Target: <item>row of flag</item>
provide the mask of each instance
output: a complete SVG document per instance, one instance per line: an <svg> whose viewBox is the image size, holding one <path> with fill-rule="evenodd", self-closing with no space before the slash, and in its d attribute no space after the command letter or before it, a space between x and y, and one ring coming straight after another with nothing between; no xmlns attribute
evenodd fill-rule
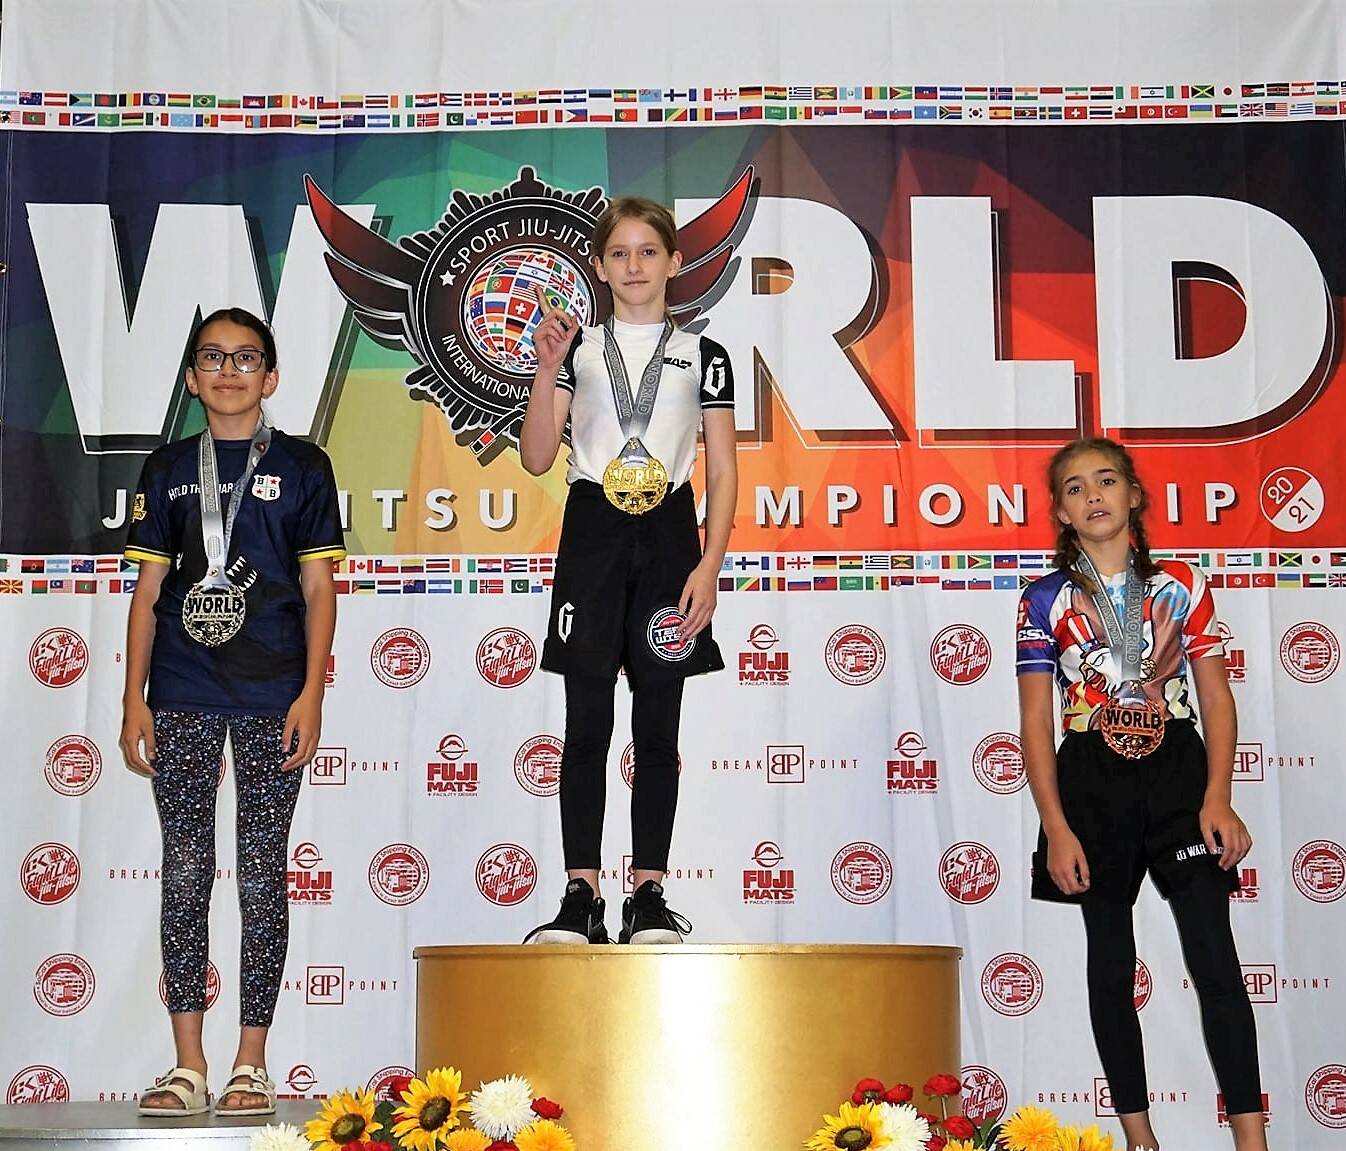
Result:
<svg viewBox="0 0 1346 1151"><path fill-rule="evenodd" d="M720 592L885 591L905 587L936 586L943 590L1015 590L1026 586L1051 568L1051 552L963 553L734 553L725 557L719 579ZM338 562L335 583L339 594L453 594L458 595L541 594L551 590L555 559L547 554L516 556L363 556ZM1180 559L1202 567L1214 589L1346 588L1346 551L1155 551L1156 558ZM0 556L0 594L129 594L135 587L135 565L117 555L28 557Z"/></svg>
<svg viewBox="0 0 1346 1151"><path fill-rule="evenodd" d="M1084 101L1226 101L1346 96L1346 80L1226 84L1111 85L754 85L672 88L585 88L322 95L268 94L232 96L186 92L91 92L0 90L0 106L28 107L261 110L327 111L450 108L536 108L605 102L634 105L799 102L1010 102L1065 103Z"/></svg>

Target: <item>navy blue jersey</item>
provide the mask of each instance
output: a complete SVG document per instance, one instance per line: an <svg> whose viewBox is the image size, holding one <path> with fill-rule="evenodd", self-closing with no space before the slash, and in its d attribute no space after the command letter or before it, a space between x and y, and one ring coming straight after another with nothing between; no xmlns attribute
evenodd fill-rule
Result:
<svg viewBox="0 0 1346 1151"><path fill-rule="evenodd" d="M322 449L276 430L242 500L230 543L228 572L235 583L246 588L247 618L240 633L213 649L188 637L180 620L184 596L206 573L198 490L198 435L164 446L148 456L134 501L125 556L131 560L169 565L155 609L156 625L148 684L148 704L155 709L283 716L303 688L306 668L305 605L299 580L300 562L339 559L345 556L336 487L330 460ZM244 471L251 441L216 441L221 505L227 509L234 484Z"/></svg>

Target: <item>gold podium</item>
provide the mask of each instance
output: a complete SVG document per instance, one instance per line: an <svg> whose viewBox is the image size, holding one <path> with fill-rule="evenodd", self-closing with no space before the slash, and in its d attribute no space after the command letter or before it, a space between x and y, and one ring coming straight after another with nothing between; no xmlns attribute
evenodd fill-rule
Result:
<svg viewBox="0 0 1346 1151"><path fill-rule="evenodd" d="M582 1151L723 1151L749 1147L777 1151L798 1148L862 1076L921 1085L931 1074L960 1072L959 947L831 945L685 945L676 946L453 946L417 948L417 1069L451 1065L463 1071L465 1089L509 1073L527 1075L535 1091L565 1106L564 1120Z"/></svg>

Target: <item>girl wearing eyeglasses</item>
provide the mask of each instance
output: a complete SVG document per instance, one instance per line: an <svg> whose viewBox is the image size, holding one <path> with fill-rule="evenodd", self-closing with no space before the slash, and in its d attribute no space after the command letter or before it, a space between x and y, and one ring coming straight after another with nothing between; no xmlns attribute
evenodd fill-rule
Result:
<svg viewBox="0 0 1346 1151"><path fill-rule="evenodd" d="M275 1112L275 1086L266 1071L265 1046L277 999L288 942L286 875L289 830L303 773L318 746L324 686L337 612L331 562L345 555L332 464L322 449L267 426L261 403L280 383L275 342L268 325L244 309L230 308L207 315L193 333L184 383L206 410L207 428L200 435L166 445L148 456L134 501L125 556L141 565L129 613L121 749L128 768L150 779L163 835L161 941L168 1007L176 1049L175 1066L139 1094L139 1113L157 1116L201 1114L210 1107L202 1038L208 952L207 919L215 865L215 797L226 733L230 735L237 800L237 878L242 924L240 968L241 1034L232 1069L214 1106L217 1114L257 1115Z"/></svg>

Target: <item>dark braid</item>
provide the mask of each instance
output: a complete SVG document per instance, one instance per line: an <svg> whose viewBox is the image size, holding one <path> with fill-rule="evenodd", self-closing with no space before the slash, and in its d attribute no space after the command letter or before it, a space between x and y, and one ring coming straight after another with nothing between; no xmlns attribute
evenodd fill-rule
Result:
<svg viewBox="0 0 1346 1151"><path fill-rule="evenodd" d="M1076 531L1070 524L1061 522L1056 514L1059 510L1062 477L1067 464L1075 457L1086 452L1094 451L1106 456L1127 484L1140 492L1140 502L1130 511L1129 523L1135 570L1141 580L1147 580L1158 574L1159 568L1151 556L1143 517L1149 506L1148 494L1139 479L1131 456L1121 444L1105 437L1091 437L1070 442L1058 449L1049 462L1047 472L1052 512L1057 521L1057 535L1053 567L1066 572L1071 581L1090 594L1096 590L1089 579L1078 572L1075 567L1080 555L1080 546Z"/></svg>

